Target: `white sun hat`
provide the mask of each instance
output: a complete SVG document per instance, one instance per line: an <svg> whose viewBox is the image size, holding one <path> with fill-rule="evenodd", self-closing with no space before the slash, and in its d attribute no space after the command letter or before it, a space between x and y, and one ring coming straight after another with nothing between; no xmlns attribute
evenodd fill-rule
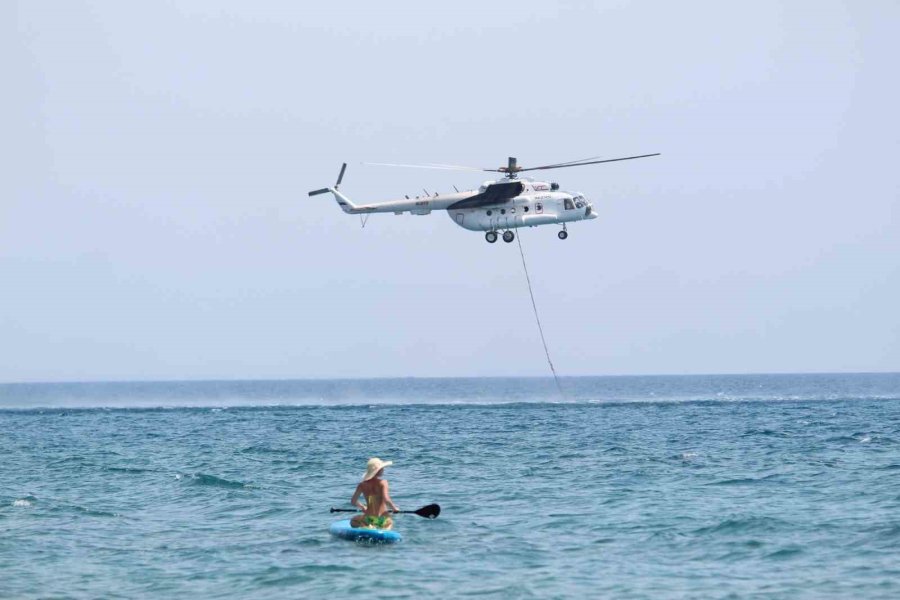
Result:
<svg viewBox="0 0 900 600"><path fill-rule="evenodd" d="M383 461L378 457L368 459L366 472L363 477L363 482L372 479L380 470L393 464L393 461Z"/></svg>

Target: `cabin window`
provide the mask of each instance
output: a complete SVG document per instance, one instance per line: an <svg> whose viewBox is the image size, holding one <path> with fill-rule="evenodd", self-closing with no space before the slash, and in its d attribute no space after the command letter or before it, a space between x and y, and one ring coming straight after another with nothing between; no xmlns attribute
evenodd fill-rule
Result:
<svg viewBox="0 0 900 600"><path fill-rule="evenodd" d="M524 206L523 208L524 212L528 212L529 211L529 207L528 206Z"/></svg>
<svg viewBox="0 0 900 600"><path fill-rule="evenodd" d="M492 211L491 210L487 210L486 213L487 216L491 216L492 215Z"/></svg>
<svg viewBox="0 0 900 600"><path fill-rule="evenodd" d="M513 206L510 210L510 213L514 213L516 212L516 208L514 207Z"/></svg>
<svg viewBox="0 0 900 600"><path fill-rule="evenodd" d="M574 209L574 205L571 199L565 197L564 202L564 206L565 210L570 210Z"/></svg>
<svg viewBox="0 0 900 600"><path fill-rule="evenodd" d="M541 213L543 208L543 207L542 203L537 203L536 202L535 207L536 212Z"/></svg>
<svg viewBox="0 0 900 600"><path fill-rule="evenodd" d="M506 214L506 210L505 209L501 209L501 214L504 215Z"/></svg>

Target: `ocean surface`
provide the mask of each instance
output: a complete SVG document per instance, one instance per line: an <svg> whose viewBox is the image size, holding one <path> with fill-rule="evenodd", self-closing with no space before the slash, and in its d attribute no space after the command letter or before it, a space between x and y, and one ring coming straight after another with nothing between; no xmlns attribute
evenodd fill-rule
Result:
<svg viewBox="0 0 900 600"><path fill-rule="evenodd" d="M493 598L900 598L900 374L563 378L561 396L551 379L421 379L0 385L0 598L188 597L217 598L481 597ZM345 507L370 455L396 463L386 471L395 501L407 511L436 501L444 510L436 521L402 514L395 519L404 541L394 546L362 545L329 537L330 507Z"/></svg>

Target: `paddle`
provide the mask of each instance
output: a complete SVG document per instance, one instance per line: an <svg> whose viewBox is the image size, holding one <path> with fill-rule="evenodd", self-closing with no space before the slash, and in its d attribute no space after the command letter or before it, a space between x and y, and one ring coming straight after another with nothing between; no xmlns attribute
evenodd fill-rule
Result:
<svg viewBox="0 0 900 600"><path fill-rule="evenodd" d="M415 514L423 518L434 519L438 517L441 511L439 504L431 504L413 511L407 511L403 510L399 511L390 511L395 514ZM357 509L341 509L332 507L330 510L331 513L340 512L354 512L352 513L361 512Z"/></svg>

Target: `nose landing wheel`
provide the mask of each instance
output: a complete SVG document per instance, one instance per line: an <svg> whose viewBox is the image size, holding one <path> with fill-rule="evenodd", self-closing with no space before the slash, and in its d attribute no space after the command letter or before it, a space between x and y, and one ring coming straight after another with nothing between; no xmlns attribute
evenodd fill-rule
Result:
<svg viewBox="0 0 900 600"><path fill-rule="evenodd" d="M515 239L515 235L513 231L509 230L503 233L503 238L504 242L509 243L510 243Z"/></svg>
<svg viewBox="0 0 900 600"><path fill-rule="evenodd" d="M568 238L568 234L566 230L562 230L558 232L558 237L560 240L564 240Z"/></svg>
<svg viewBox="0 0 900 600"><path fill-rule="evenodd" d="M498 233L494 231L490 231L485 234L485 238L487 242L492 244L496 242L498 238Z"/></svg>

